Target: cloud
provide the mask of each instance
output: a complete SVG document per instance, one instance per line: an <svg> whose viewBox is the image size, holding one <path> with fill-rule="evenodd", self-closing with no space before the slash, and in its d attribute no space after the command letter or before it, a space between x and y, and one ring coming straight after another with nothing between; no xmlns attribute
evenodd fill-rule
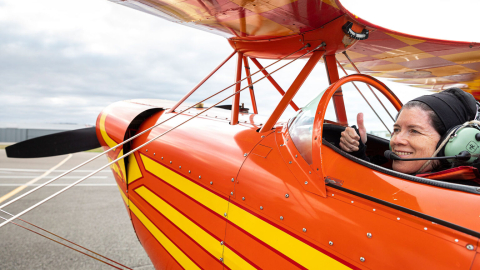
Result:
<svg viewBox="0 0 480 270"><path fill-rule="evenodd" d="M0 0L0 89L0 122L41 122L45 123L68 122L94 124L97 116L103 108L116 101L139 98L148 98L178 100L200 81L233 51L225 38L170 22L108 1L89 0L79 1L62 1L58 0L30 1ZM234 82L235 59L234 58L188 100L197 102ZM305 105L328 86L323 64L318 64L294 100L300 107ZM268 81L264 80L255 86L260 113L269 115L281 97ZM306 61L300 60L273 75L284 90L288 88ZM386 83L397 90L398 95L404 102L425 92L396 84ZM359 111L366 111L367 122L376 117L354 97L353 102L348 101L349 119ZM251 107L248 92L244 92L240 99L247 107ZM289 108L284 114L287 119L295 112ZM273 61L260 60L265 66ZM230 88L223 97L233 92ZM221 99L215 97L209 104ZM278 65L268 70L274 70Z"/></svg>

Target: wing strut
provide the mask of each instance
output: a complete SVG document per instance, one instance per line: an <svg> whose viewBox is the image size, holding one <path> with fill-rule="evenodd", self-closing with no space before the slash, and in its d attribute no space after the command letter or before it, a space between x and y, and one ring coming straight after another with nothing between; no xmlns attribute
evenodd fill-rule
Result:
<svg viewBox="0 0 480 270"><path fill-rule="evenodd" d="M244 90L256 83L264 79L266 75L251 84L228 96L212 106L202 111L188 119L162 133L127 153L108 163L97 170L78 180L28 208L19 213L0 224L0 228L26 213L48 201L92 176L111 165L139 150L157 139L165 135L211 109ZM91 159L51 180L48 181L34 189L16 198L1 206L0 209L10 204L40 188L75 170L102 155L149 131L167 121L181 114L176 114L171 117L153 126L115 146ZM247 78L244 78L234 84L195 104L186 109L187 110L217 95ZM310 53L307 49L305 53L292 60L286 64L280 67L271 73L272 74ZM311 46L308 44L298 50L278 60L270 65L269 66L273 65L290 56ZM314 49L317 50L321 45ZM257 71L253 75L261 71ZM318 57L321 57L321 53ZM323 51L321 51L322 55Z"/></svg>
<svg viewBox="0 0 480 270"><path fill-rule="evenodd" d="M280 86L259 62L256 58L251 58L252 62L256 65L258 69L260 69L264 76L267 76L267 78L270 82L277 90L283 97L285 94L285 92ZM300 110L299 109L299 108L292 99L289 103L292 108L296 111Z"/></svg>
<svg viewBox="0 0 480 270"><path fill-rule="evenodd" d="M230 125L236 125L238 124L238 120L240 103L240 91L239 91L241 87L242 66L243 54L242 52L237 52L237 58L236 73L235 82L237 82L235 85L234 93L238 93L233 96L232 104L231 117Z"/></svg>
<svg viewBox="0 0 480 270"><path fill-rule="evenodd" d="M248 58L244 56L243 58L245 71L246 73L248 85L252 85L252 81L250 73L250 67L249 65ZM258 114L258 111L255 96L254 90L253 86L249 86L251 99L253 110L254 114Z"/></svg>
<svg viewBox="0 0 480 270"><path fill-rule="evenodd" d="M392 120L392 121L396 122L390 113L386 108L382 102L378 97L373 90L370 85L367 84L368 87L376 98L380 103ZM343 53L346 57L353 67L357 72L357 73L361 74L361 73L354 63L349 57L346 51L343 52ZM387 129L388 131L388 128Z"/></svg>
<svg viewBox="0 0 480 270"><path fill-rule="evenodd" d="M332 98L335 110L336 117L338 122L343 125L348 126L348 122L345 107L343 96L342 88L340 87L335 93ZM330 85L338 81L339 79L338 70L336 64L336 59L334 54L332 55L324 55L324 61L326 69L329 82Z"/></svg>
<svg viewBox="0 0 480 270"><path fill-rule="evenodd" d="M281 116L290 102L296 94L320 59L324 55L325 51L317 50L321 47L325 45L325 43L323 43L313 49L313 53L310 58L301 71L290 87L282 98L272 114L264 125L259 132L261 133L270 131Z"/></svg>

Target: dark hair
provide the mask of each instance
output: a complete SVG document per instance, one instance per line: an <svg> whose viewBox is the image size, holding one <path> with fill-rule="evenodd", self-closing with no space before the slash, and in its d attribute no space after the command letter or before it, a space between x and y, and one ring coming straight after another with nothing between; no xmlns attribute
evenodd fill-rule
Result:
<svg viewBox="0 0 480 270"><path fill-rule="evenodd" d="M426 104L422 102L416 101L409 101L404 105L398 113L395 120L397 120L398 116L399 116L403 109L407 109L416 108L420 109L424 111L429 115L430 119L430 123L431 125L440 136L443 136L442 131L443 124L442 122L436 113Z"/></svg>

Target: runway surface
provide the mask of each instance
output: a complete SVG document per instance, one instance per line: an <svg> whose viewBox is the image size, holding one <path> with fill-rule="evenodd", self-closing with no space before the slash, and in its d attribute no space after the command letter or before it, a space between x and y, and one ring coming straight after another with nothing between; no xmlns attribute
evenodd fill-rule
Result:
<svg viewBox="0 0 480 270"><path fill-rule="evenodd" d="M21 218L38 226L129 267L133 269L149 270L154 269L151 262L138 240L134 231L112 173L109 169L105 169L89 179L25 214ZM8 224L0 229L0 269L116 269L107 265L12 224ZM85 152L57 157L29 159L12 159L6 158L5 151L0 149L0 205L1 205L62 173L67 170L98 154ZM107 163L107 157L101 157L63 178L56 181L51 186L43 188L2 209L12 214L16 214L102 166ZM0 212L0 217L9 217L4 213Z"/></svg>

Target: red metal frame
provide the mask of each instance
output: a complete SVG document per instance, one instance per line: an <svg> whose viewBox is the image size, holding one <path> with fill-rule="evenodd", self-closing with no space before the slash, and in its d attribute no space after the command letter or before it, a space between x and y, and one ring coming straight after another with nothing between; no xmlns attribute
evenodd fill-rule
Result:
<svg viewBox="0 0 480 270"><path fill-rule="evenodd" d="M248 61L248 58L244 56L243 58L245 71L246 72L247 80L248 84L250 85L249 88L251 99L253 110L254 114L258 114L258 111L255 96L254 89L252 84L252 80L250 76L251 76L250 69Z"/></svg>
<svg viewBox="0 0 480 270"><path fill-rule="evenodd" d="M231 116L231 120L230 125L234 125L238 124L238 120L240 103L240 93L238 93L233 96L231 112L232 112ZM242 72L242 65L243 53L241 52L237 52L237 56L236 75L235 82L239 82L235 85L234 93L239 91L241 88L241 81L240 83Z"/></svg>
<svg viewBox="0 0 480 270"><path fill-rule="evenodd" d="M343 125L348 125L348 122L343 97L343 93L340 87L335 93L333 97L333 102L337 119L338 122ZM336 61L335 55L325 55L324 60L330 85L337 82L339 80L339 76Z"/></svg>
<svg viewBox="0 0 480 270"><path fill-rule="evenodd" d="M331 99L335 97L335 93L346 83L356 81L365 83L371 85L383 94L392 104L399 111L403 105L396 95L382 82L370 76L361 74L354 74L342 78L328 88L320 101L316 111L313 129L314 138L312 146L312 154L313 162L311 167L322 179L325 177L322 160L322 136L324 120L328 104Z"/></svg>
<svg viewBox="0 0 480 270"><path fill-rule="evenodd" d="M169 110L168 109L167 113L170 113L174 111L179 106L191 95L201 86L214 74L227 62L229 61L232 56L237 52L235 51L230 55L216 68L199 83L188 93L179 101Z"/></svg>
<svg viewBox="0 0 480 270"><path fill-rule="evenodd" d="M314 51L310 58L302 70L294 81L277 106L274 111L260 131L261 132L266 132L270 131L281 116L290 102L308 77L311 72L321 58L325 52L323 51Z"/></svg>
<svg viewBox="0 0 480 270"><path fill-rule="evenodd" d="M259 62L256 58L250 58L255 65L259 68L264 75L283 97L285 95L285 91L283 90L273 78L264 68ZM299 107L295 104L293 100L292 99L289 103L294 110L297 111L299 110Z"/></svg>

